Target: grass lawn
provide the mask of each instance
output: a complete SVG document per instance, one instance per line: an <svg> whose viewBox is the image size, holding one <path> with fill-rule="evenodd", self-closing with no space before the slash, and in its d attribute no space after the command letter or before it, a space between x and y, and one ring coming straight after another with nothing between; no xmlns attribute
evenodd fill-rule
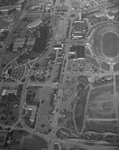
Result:
<svg viewBox="0 0 119 150"><path fill-rule="evenodd" d="M40 150L42 148L47 148L47 142L43 139L39 137L34 135L33 138L26 138L23 143L20 150Z"/></svg>
<svg viewBox="0 0 119 150"><path fill-rule="evenodd" d="M119 38L118 37L115 33L109 32L105 34L104 35L102 39L102 45L104 54L109 57L113 57L117 56L118 52L119 44Z"/></svg>

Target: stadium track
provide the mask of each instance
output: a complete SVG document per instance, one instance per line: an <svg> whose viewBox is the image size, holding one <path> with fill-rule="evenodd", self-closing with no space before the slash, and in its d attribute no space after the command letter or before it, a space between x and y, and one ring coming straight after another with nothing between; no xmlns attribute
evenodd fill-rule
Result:
<svg viewBox="0 0 119 150"><path fill-rule="evenodd" d="M105 53L103 49L103 46L101 46L105 43L102 43L102 39L105 34L110 32L115 33L119 38L119 23L110 21L108 22L103 22L95 25L91 28L87 34L87 38L91 46L92 51L96 58L102 61L107 62L107 63L111 61L111 62L115 62L115 63L119 61L119 52L117 56L116 54L115 57L110 57L105 55L104 53Z"/></svg>

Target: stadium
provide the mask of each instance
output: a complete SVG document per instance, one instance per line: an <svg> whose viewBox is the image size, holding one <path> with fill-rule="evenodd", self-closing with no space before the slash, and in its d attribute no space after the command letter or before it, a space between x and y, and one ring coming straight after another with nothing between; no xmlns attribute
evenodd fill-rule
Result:
<svg viewBox="0 0 119 150"><path fill-rule="evenodd" d="M118 23L114 23L110 22L108 23L104 22L104 23L99 24L95 26L91 29L90 34L92 30L92 33L94 34L90 35L90 42L92 49L93 52L97 58L103 61L108 62L116 62L118 60L119 54L119 25Z"/></svg>

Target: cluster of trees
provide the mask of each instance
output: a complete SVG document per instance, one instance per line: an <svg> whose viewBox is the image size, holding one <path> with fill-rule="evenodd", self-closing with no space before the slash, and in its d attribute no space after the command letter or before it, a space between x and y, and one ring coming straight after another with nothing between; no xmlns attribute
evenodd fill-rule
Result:
<svg viewBox="0 0 119 150"><path fill-rule="evenodd" d="M0 5L1 6L10 5L14 5L20 0L1 0Z"/></svg>
<svg viewBox="0 0 119 150"><path fill-rule="evenodd" d="M6 31L6 30L2 32L0 37L0 41L4 41L8 35L9 33L9 31Z"/></svg>

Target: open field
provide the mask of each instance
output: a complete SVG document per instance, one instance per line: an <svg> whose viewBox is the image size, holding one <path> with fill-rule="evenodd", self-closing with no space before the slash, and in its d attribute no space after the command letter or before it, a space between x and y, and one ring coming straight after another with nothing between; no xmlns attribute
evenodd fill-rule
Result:
<svg viewBox="0 0 119 150"><path fill-rule="evenodd" d="M43 134L47 134L51 132L51 124L50 126L49 121L50 115L54 109L53 96L54 89L53 89L50 87L42 87L44 88L39 88L41 89L37 90L37 93L36 98L39 103L39 108L37 117L36 122L36 131L37 131Z"/></svg>
<svg viewBox="0 0 119 150"><path fill-rule="evenodd" d="M45 148L43 149L47 148L47 142L43 139L40 137L33 135L32 137L28 138L25 139L21 147L21 150L25 149L26 150L40 150L41 148Z"/></svg>
<svg viewBox="0 0 119 150"><path fill-rule="evenodd" d="M85 124L84 132L89 131L91 131L99 133L104 133L109 132L117 134L118 132L118 128L117 121L116 120L112 121L97 121L91 120L93 121L86 121Z"/></svg>
<svg viewBox="0 0 119 150"><path fill-rule="evenodd" d="M100 65L103 70L108 71L110 70L110 65L105 62L104 62L100 60L99 61Z"/></svg>
<svg viewBox="0 0 119 150"><path fill-rule="evenodd" d="M112 32L107 32L109 33L104 34L102 38L102 42L103 52L106 56L111 57L116 57L118 55L119 51L118 47L119 49L119 38L116 34Z"/></svg>
<svg viewBox="0 0 119 150"><path fill-rule="evenodd" d="M100 68L100 67L99 63L97 59L88 55L86 57L90 63L94 65L95 67Z"/></svg>
<svg viewBox="0 0 119 150"><path fill-rule="evenodd" d="M89 102L95 102L95 98L103 93L108 93L113 94L114 93L114 89L113 85L110 85L106 86L98 87L91 91L89 99Z"/></svg>
<svg viewBox="0 0 119 150"><path fill-rule="evenodd" d="M104 118L102 119L112 118L112 119L116 117L114 104L113 102L114 96L110 95L112 94L107 93L103 93L103 94L96 97L94 102L90 103L89 101L87 112L88 117L91 118L102 118L100 119Z"/></svg>
<svg viewBox="0 0 119 150"><path fill-rule="evenodd" d="M81 131L83 126L84 118L85 109L87 100L87 96L89 91L89 86L83 93L81 97L78 101L75 108L75 114L74 112L75 118L75 123L77 127L77 128L79 131L80 133Z"/></svg>

